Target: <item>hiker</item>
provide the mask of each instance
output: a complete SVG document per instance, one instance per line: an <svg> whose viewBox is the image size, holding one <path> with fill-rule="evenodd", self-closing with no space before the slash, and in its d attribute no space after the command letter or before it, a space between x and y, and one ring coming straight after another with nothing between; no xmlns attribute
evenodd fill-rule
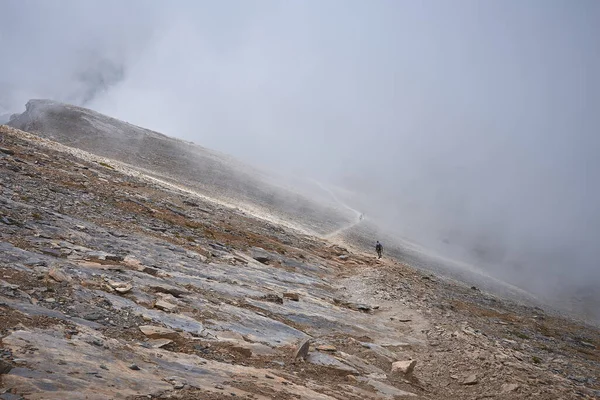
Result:
<svg viewBox="0 0 600 400"><path fill-rule="evenodd" d="M378 241L377 240L375 247L376 250L378 255L378 259L381 259L383 250L383 248L382 244Z"/></svg>

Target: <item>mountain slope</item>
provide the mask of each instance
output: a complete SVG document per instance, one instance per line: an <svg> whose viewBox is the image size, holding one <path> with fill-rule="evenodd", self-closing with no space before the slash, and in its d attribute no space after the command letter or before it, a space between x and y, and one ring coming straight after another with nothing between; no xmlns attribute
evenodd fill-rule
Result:
<svg viewBox="0 0 600 400"><path fill-rule="evenodd" d="M104 158L0 125L0 398L17 400L110 399L132 400L153 399L207 400L244 399L360 400L419 399L591 399L600 396L600 334L598 329L496 297L398 263L387 257L381 260L259 219L137 174L105 166Z"/></svg>
<svg viewBox="0 0 600 400"><path fill-rule="evenodd" d="M284 187L279 183L281 179L241 163L232 158L191 143L177 139L106 116L88 109L46 100L32 100L27 103L25 112L11 119L9 126L39 135L57 142L125 163L157 178L180 184L214 198L267 217L275 217L307 232L323 235L351 222L354 217L353 213L338 207L332 202L318 202Z"/></svg>

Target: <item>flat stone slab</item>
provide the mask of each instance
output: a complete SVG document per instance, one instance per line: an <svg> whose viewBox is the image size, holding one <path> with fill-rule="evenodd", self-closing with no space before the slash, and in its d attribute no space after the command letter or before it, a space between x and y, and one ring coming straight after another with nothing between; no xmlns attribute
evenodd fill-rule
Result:
<svg viewBox="0 0 600 400"><path fill-rule="evenodd" d="M155 339L167 339L177 337L178 333L174 330L158 326L153 326L145 325L139 327L140 331L145 335L150 338Z"/></svg>
<svg viewBox="0 0 600 400"><path fill-rule="evenodd" d="M340 361L334 357L328 354L318 352L314 352L307 355L306 361L313 364L323 366L337 370L344 373L349 373L358 374L357 370L349 365L344 363Z"/></svg>
<svg viewBox="0 0 600 400"><path fill-rule="evenodd" d="M207 360L194 355L172 352L160 349L149 349L139 346L133 348L129 345L124 345L113 339L102 338L110 348L100 347L89 344L75 336L71 339L65 339L50 332L21 330L3 338L3 345L16 354L22 354L19 367L13 368L9 374L3 375L3 384L22 393L27 393L27 400L62 400L66 399L85 400L125 399L131 396L154 395L172 390L173 386L168 379L175 376L178 380L209 393L234 393L236 398L249 398L251 393L228 385L232 376L241 383L263 387L275 396L289 396L314 400L336 400L332 397L299 385L291 385L284 379L276 376L276 372L269 369L260 369ZM33 346L40 349L34 352L25 351ZM267 400L263 395L251 398ZM132 369L132 364L138 368Z"/></svg>

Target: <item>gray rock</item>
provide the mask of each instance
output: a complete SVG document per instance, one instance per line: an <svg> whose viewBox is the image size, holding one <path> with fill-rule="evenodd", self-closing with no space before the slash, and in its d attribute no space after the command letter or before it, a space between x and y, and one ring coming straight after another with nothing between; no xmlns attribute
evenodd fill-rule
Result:
<svg viewBox="0 0 600 400"><path fill-rule="evenodd" d="M9 373L13 367L12 366L12 365L5 361L0 359L0 375Z"/></svg>
<svg viewBox="0 0 600 400"><path fill-rule="evenodd" d="M294 353L294 360L296 360L299 358L303 360L307 358L309 352L310 344L310 339L307 339L300 343L300 344L296 349Z"/></svg>
<svg viewBox="0 0 600 400"><path fill-rule="evenodd" d="M353 367L340 361L331 355L319 352L310 353L306 358L306 361L316 365L323 366L345 373L358 374L358 371Z"/></svg>
<svg viewBox="0 0 600 400"><path fill-rule="evenodd" d="M507 393L515 391L519 388L519 385L517 384L510 384L506 383L501 386L501 392L503 393Z"/></svg>
<svg viewBox="0 0 600 400"><path fill-rule="evenodd" d="M386 398L392 398L394 399L398 397L415 397L416 395L412 393L401 390L389 385L379 381L371 379L367 379L367 384L374 388Z"/></svg>
<svg viewBox="0 0 600 400"><path fill-rule="evenodd" d="M157 284L149 286L151 289L157 292L165 293L170 294L176 297L180 297L183 295L189 294L189 291L184 289L169 285L163 284Z"/></svg>
<svg viewBox="0 0 600 400"><path fill-rule="evenodd" d="M582 341L580 341L580 345L584 347L586 347L592 349L596 349L596 346L593 344L588 342Z"/></svg>
<svg viewBox="0 0 600 400"><path fill-rule="evenodd" d="M283 297L277 294L269 294L264 296L260 299L262 300L278 304L283 304Z"/></svg>
<svg viewBox="0 0 600 400"><path fill-rule="evenodd" d="M121 262L124 261L124 257L123 256L113 255L106 255L105 258L105 260L113 261L117 262Z"/></svg>
<svg viewBox="0 0 600 400"><path fill-rule="evenodd" d="M92 312L87 314L86 314L82 317L86 320L91 321L95 321L99 320L103 318L103 316L101 313L97 312Z"/></svg>
<svg viewBox="0 0 600 400"><path fill-rule="evenodd" d="M474 385L478 383L479 382L476 374L471 374L464 379L462 383L464 385Z"/></svg>
<svg viewBox="0 0 600 400"><path fill-rule="evenodd" d="M177 306L161 299L160 299L155 302L154 307L161 310L169 312L174 312L177 308Z"/></svg>
<svg viewBox="0 0 600 400"><path fill-rule="evenodd" d="M0 395L0 400L24 400L24 398L22 396L10 393L4 393Z"/></svg>

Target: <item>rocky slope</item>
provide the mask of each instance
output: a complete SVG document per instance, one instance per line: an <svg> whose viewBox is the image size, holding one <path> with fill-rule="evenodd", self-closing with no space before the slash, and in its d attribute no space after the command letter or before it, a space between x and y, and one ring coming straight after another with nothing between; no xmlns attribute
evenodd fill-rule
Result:
<svg viewBox="0 0 600 400"><path fill-rule="evenodd" d="M32 100L27 103L25 112L12 118L9 124L17 128L99 156L124 163L121 167L132 169L163 184L169 183L172 188L187 191L267 219L278 225L293 228L309 234L343 241L363 250L371 248L375 237L385 242L386 253L405 263L475 285L498 294L531 302L535 300L530 294L486 274L478 268L442 257L421 246L409 242L380 229L378 225L347 204L335 189L316 182L294 182L294 189L287 188L288 179L279 178L254 169L231 158L204 148L117 120L87 109L45 100Z"/></svg>
<svg viewBox="0 0 600 400"><path fill-rule="evenodd" d="M101 114L88 109L46 100L32 100L27 103L25 112L10 119L10 126L104 157L123 162L147 175L175 184L183 185L188 189L240 208L274 219L280 224L285 223L312 233L324 234L354 220L353 214L329 201L316 201L285 187L277 177L243 164L228 156L211 151L195 144L166 136Z"/></svg>
<svg viewBox="0 0 600 400"><path fill-rule="evenodd" d="M8 127L0 127L0 399L381 399L419 398L424 399L560 399L600 397L600 335L596 328L545 313L541 309L521 305L442 277L426 274L391 259L376 261L372 256L254 216L142 174L138 169Z"/></svg>

